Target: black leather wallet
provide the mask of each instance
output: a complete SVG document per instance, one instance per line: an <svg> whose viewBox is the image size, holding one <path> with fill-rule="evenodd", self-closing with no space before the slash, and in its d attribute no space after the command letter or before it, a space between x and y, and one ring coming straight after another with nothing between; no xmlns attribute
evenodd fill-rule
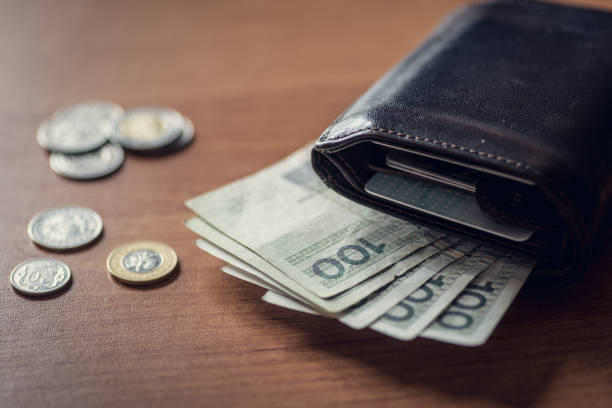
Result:
<svg viewBox="0 0 612 408"><path fill-rule="evenodd" d="M419 48L404 59L370 88L329 126L317 141L312 153L313 168L328 186L347 197L398 217L507 250L530 254L538 259L537 271L558 276L582 269L589 260L599 224L612 195L612 13L530 1L497 1L468 6L452 14ZM481 212L472 218L470 211Z"/></svg>

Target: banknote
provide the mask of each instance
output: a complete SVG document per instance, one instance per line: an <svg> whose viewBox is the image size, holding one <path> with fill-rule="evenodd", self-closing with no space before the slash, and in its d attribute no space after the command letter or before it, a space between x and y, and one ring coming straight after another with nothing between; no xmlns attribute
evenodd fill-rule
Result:
<svg viewBox="0 0 612 408"><path fill-rule="evenodd" d="M487 340L520 289L534 266L535 262L531 259L514 256L504 256L477 276L467 288L461 292L448 308L442 312L432 324L418 336L466 346L475 346L483 344Z"/></svg>
<svg viewBox="0 0 612 408"><path fill-rule="evenodd" d="M232 276L268 290L262 299L267 302L284 308L316 315L321 315L327 317L335 317L337 316L324 314L312 307L308 306L304 300L300 300L291 297L281 289L277 287L272 283L263 279L258 278L256 273L248 266L245 267L252 270L249 272L241 267L239 262L233 263L231 267L227 265L221 268L223 272ZM216 249L209 247L210 243L205 243L205 240L199 239L196 244L208 252L227 261L223 256L218 253Z"/></svg>
<svg viewBox="0 0 612 408"><path fill-rule="evenodd" d="M320 298L308 291L285 276L256 254L218 231L199 218L195 217L186 221L186 226L204 238L196 240L196 245L201 249L215 256L236 267L244 273L261 280L274 287L279 292L283 293L315 308L324 314L336 314L356 303L390 282L430 256L437 253L438 249L431 246L424 247L345 292L331 298L326 299ZM279 280L272 279L270 275L278 275Z"/></svg>
<svg viewBox="0 0 612 408"><path fill-rule="evenodd" d="M278 293L271 290L268 290L261 299L266 302L277 306L296 311L316 315L320 315L317 311L305 305L304 304L286 296Z"/></svg>
<svg viewBox="0 0 612 408"><path fill-rule="evenodd" d="M294 310L338 319L351 327L359 329L367 327L397 339L408 340L420 336L456 344L471 346L484 343L498 323L535 264L528 258L505 254L445 235L384 214L353 202L328 189L314 173L310 164L310 145L278 163L241 180L191 199L185 202L198 216L185 221L185 225L200 236L195 242L199 248L227 262L222 272L266 289L263 301Z"/></svg>
<svg viewBox="0 0 612 408"><path fill-rule="evenodd" d="M203 239L197 239L196 245L205 251L233 265L222 267L222 271L230 275L272 291L284 298L290 303L300 302L303 307L311 309L313 314L321 314L330 317L340 316L344 313L333 313L321 312L316 305L304 298L283 288L264 274L213 244ZM361 298L365 297L367 292L371 291L376 287L384 286L387 282L402 278L402 274L397 275L401 270L409 273L412 268L440 251L441 243L435 243L427 247L421 248L405 259L398 261L397 263L352 289L331 299L323 299L318 303L332 309L335 303L346 304L359 302Z"/></svg>
<svg viewBox="0 0 612 408"><path fill-rule="evenodd" d="M281 274L321 298L330 298L351 288L422 247L440 238L444 235L431 231L357 204L328 189L314 173L310 164L310 145L278 163L248 177L187 201L186 205L213 227L258 255L276 268L270 277L279 282Z"/></svg>
<svg viewBox="0 0 612 408"><path fill-rule="evenodd" d="M355 329L362 329L368 326L421 286L430 278L439 271L475 248L476 244L469 242L461 243L455 247L449 248L448 238L444 238L448 241L441 240L437 242L444 250L415 267L386 286L373 293L357 305L352 307L339 318L341 322Z"/></svg>
<svg viewBox="0 0 612 408"><path fill-rule="evenodd" d="M481 319L480 328L474 330L471 337L465 333L457 335L454 331L460 326L455 324L452 330L446 332L440 331L435 332L426 330L421 337L428 337L445 342L453 343L466 346L474 346L484 344L519 290L521 283L507 290L509 294L500 296L500 301L488 311L492 316L488 319ZM388 336L403 340L411 340L418 336L423 326L417 319L426 314L421 310L415 310L419 314L412 324L402 327L400 322L405 321L411 322L410 317L416 313L411 305L404 301L382 318L369 327ZM428 284L435 280L445 280L445 278L440 279L443 273L449 276L455 274L463 279L474 278L473 272L465 275L465 272L484 269L493 262L493 258L486 254L474 253L473 258L468 256L450 265L454 270L442 271L431 279ZM288 309L311 314L320 315L317 311L298 301L279 293L269 290L261 299L267 302ZM441 312L453 312L452 307L445 311L437 306L445 302L434 302L433 306L424 311L432 317L421 321L430 322ZM515 279L525 279L534 263L528 261L517 269ZM469 290L489 290L488 283L483 283L480 278L463 293ZM427 289L422 291L424 296L413 293L415 299L430 299L431 295ZM438 294L438 300L452 292L445 291L442 295ZM493 269L498 270L503 263L497 263ZM470 307L478 306L484 301L480 300L476 305L470 305ZM465 315L461 326L465 326ZM445 318L443 314L438 318Z"/></svg>
<svg viewBox="0 0 612 408"><path fill-rule="evenodd" d="M221 267L221 271L229 275L252 284L261 287L270 291L278 293L278 287L269 283L250 274L244 273L244 271L238 270L228 265Z"/></svg>
<svg viewBox="0 0 612 408"><path fill-rule="evenodd" d="M385 315L373 323L370 328L388 336L403 340L412 340L434 320L478 274L494 263L500 254L490 250L480 248L469 255L447 266L431 278L423 285L389 310Z"/></svg>
<svg viewBox="0 0 612 408"><path fill-rule="evenodd" d="M269 277L258 269L219 246L215 243L203 238L200 238L195 241L195 245L199 248L213 256L218 258L224 261L238 269L242 275L247 275L251 278L263 282L268 286L273 288L278 292L288 293L289 295L299 297L297 293L293 292L288 288L284 287L279 283ZM251 261L256 261L256 259L251 259ZM216 237L212 237L213 241ZM242 279L248 281L250 279Z"/></svg>
<svg viewBox="0 0 612 408"><path fill-rule="evenodd" d="M416 251L424 253L436 253L438 254L428 258L395 279L392 284L385 286L383 291L377 291L375 296L369 298L356 307L349 308L349 312L340 314L338 319L351 327L354 318L363 318L362 313L350 313L351 310L363 311L365 308L367 314L368 309L365 305L374 308L385 301L381 298L386 296L393 298L394 294L395 282L399 282L404 286L404 277L416 277L421 282L425 279L419 275L430 276L440 269L471 251L477 244L467 242L461 243L450 249L449 245L456 243L458 239L445 238L435 242L429 246ZM233 260L226 255L219 253L219 249L201 238L196 244L211 254L231 263L234 267L226 266L222 267L222 271L230 275L267 289L271 292L262 298L263 300L276 305L294 310L303 311L313 314L320 314L318 311L307 305L303 299L291 298L289 294L283 292L283 289L276 286L257 271L238 260ZM419 287L418 283L414 283L412 287ZM396 301L392 301L391 306L395 305ZM364 323L359 329L368 325ZM348 316L347 322L343 320ZM379 313L384 313L388 308ZM414 260L415 264L419 262Z"/></svg>

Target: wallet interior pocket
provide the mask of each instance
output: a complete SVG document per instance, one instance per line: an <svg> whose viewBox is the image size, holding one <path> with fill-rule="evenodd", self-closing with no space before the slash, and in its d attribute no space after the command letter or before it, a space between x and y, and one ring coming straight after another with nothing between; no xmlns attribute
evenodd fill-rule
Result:
<svg viewBox="0 0 612 408"><path fill-rule="evenodd" d="M535 182L483 167L457 162L434 153L409 150L378 141L361 141L332 152L326 152L325 156L346 181L360 196L361 201L369 202L374 208L389 208L391 213L398 213L414 222L482 242L527 253L538 258L542 265L557 265L564 261L558 255L567 253L565 245L567 231L556 209ZM492 221L484 228L460 211L469 212L465 207L458 210L451 207L457 203L469 202L470 198L483 214ZM402 154L408 167L415 167L404 171L397 163ZM385 189L375 191L371 186L375 183L388 182ZM436 208L451 209L449 216ZM451 202L456 196L461 201ZM343 187L336 185L336 189L341 191ZM397 189L412 189L403 192ZM420 200L413 197L423 195ZM518 231L514 234L507 232Z"/></svg>

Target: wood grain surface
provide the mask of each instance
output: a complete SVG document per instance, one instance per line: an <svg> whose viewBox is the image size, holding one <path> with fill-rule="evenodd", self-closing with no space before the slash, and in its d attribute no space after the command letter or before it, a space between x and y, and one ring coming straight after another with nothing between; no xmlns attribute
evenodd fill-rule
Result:
<svg viewBox="0 0 612 408"><path fill-rule="evenodd" d="M181 224L192 213L182 204L186 199L249 174L276 161L313 139L378 77L423 40L441 17L463 1L389 1L225 2L171 1L22 1L0 2L0 194L0 407L217 406L406 406L433 407L612 406L612 244L604 243L589 273L573 285L551 288L526 285L486 346L465 348L424 340L402 343L368 330L356 331L330 320L284 310L260 301L264 291L219 272L223 263L193 246L195 236ZM98 181L78 182L60 178L49 169L48 154L39 147L34 136L39 123L60 106L87 99L109 99L124 106L161 105L176 108L194 121L198 137L188 149L170 156L150 157L128 154L123 168L113 176ZM106 226L101 241L85 250L54 255L35 246L26 235L27 221L41 209L71 203L91 207L100 213ZM131 289L112 280L104 268L107 254L119 244L141 239L162 240L176 249L181 269L173 280L149 289ZM17 294L7 280L13 267L27 258L49 255L67 263L73 271L73 285L59 296L37 301ZM591 7L612 8L610 0L580 2Z"/></svg>

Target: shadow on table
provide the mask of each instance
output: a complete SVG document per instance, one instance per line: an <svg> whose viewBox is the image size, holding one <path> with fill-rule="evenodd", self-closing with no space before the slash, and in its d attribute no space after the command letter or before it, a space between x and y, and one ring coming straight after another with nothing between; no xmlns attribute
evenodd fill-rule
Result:
<svg viewBox="0 0 612 408"><path fill-rule="evenodd" d="M153 283L133 284L121 282L113 277L111 277L112 281L116 284L130 290L148 291L155 290L162 287L167 286L173 283L180 275L181 271L181 266L179 261L176 266L170 274L160 280Z"/></svg>
<svg viewBox="0 0 612 408"><path fill-rule="evenodd" d="M562 367L571 361L573 366L577 364L587 372L608 370L612 360L612 275L608 270L612 268L612 255L602 254L587 275L570 285L551 287L526 285L486 344L475 348L462 347L423 339L407 342L398 341L369 330L354 331L338 322L273 307L262 309L262 318L303 332L307 335L308 346L347 358L358 360L379 372L389 381L405 387L429 388L456 400L487 402L511 406L529 406L537 403L546 392Z"/></svg>

